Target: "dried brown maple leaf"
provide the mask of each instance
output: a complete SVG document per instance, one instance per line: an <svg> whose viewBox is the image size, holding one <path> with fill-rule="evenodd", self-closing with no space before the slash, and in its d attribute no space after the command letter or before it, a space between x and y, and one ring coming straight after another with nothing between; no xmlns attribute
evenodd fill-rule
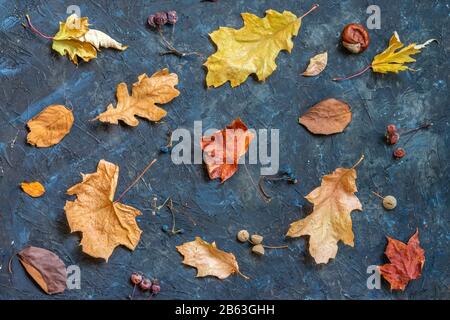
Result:
<svg viewBox="0 0 450 320"><path fill-rule="evenodd" d="M27 136L27 142L38 147L49 147L58 143L70 132L74 121L73 112L62 105L50 105L29 121L28 120L27 126L29 127L30 131Z"/></svg>
<svg viewBox="0 0 450 320"><path fill-rule="evenodd" d="M45 192L45 188L41 183L37 182L22 182L21 185L22 190L27 194L32 197L38 197L42 196Z"/></svg>
<svg viewBox="0 0 450 320"><path fill-rule="evenodd" d="M27 272L47 294L54 294L63 292L66 288L67 276L65 264L57 255L50 251L45 249L31 246L29 246L18 253L19 260Z"/></svg>
<svg viewBox="0 0 450 320"><path fill-rule="evenodd" d="M203 136L201 142L201 147L205 154L205 162L210 179L220 178L222 183L236 173L238 169L238 164L239 158L243 156L247 151L250 143L254 136L254 135L238 117L225 129L218 131L209 136Z"/></svg>
<svg viewBox="0 0 450 320"><path fill-rule="evenodd" d="M311 132L315 134L319 134L328 135L341 132L348 126L352 119L352 115L350 107L346 102L331 98L321 101L312 107L304 114L299 119L299 123L303 125Z"/></svg>
<svg viewBox="0 0 450 320"><path fill-rule="evenodd" d="M379 267L380 274L390 283L391 290L395 289L404 291L409 281L420 277L425 261L425 251L420 246L418 228L414 235L409 240L407 244L395 239L388 237L388 244L385 251L386 256L389 258L390 263L384 265Z"/></svg>
<svg viewBox="0 0 450 320"><path fill-rule="evenodd" d="M107 108L107 110L96 117L99 121L115 124L120 120L131 126L137 126L140 122L135 116L147 119L151 121L160 121L168 113L163 109L157 106L156 103L163 104L170 102L181 93L175 87L178 83L178 76L174 73L169 73L168 69L164 69L157 72L150 77L145 74L140 75L137 82L133 84L131 97L129 94L126 83L122 82L117 87L117 105L115 109L111 103Z"/></svg>
<svg viewBox="0 0 450 320"><path fill-rule="evenodd" d="M353 210L358 210L362 211L362 206L359 200L354 194L357 190L356 183L357 176L355 168L362 160L362 158L351 168L338 168L332 173L323 177L321 185L308 194L305 198L314 205L313 212L305 218L292 223L288 231L287 236L292 237L299 237L305 235L309 235L309 249L310 253L317 263L327 263L331 258L335 258L338 250L337 242L341 240L347 245L354 246L354 235L352 229L352 222L350 214Z"/></svg>
<svg viewBox="0 0 450 320"><path fill-rule="evenodd" d="M194 241L188 242L176 247L178 251L182 254L184 258L183 263L190 266L197 268L197 277L214 276L220 279L224 279L234 273L237 273L248 279L248 277L244 275L239 271L239 267L235 257L232 253L228 253L218 249L216 246L215 241L211 244L198 237L196 237Z"/></svg>
<svg viewBox="0 0 450 320"><path fill-rule="evenodd" d="M106 259L106 262L117 245L123 245L132 250L134 250L139 241L142 232L139 228L135 218L142 213L135 208L113 201L119 174L119 166L104 160L100 160L97 167L97 172L90 174L82 174L82 182L73 186L67 190L67 194L77 196L76 201L67 201L64 208L71 232L82 232L82 238L81 243L83 252L93 257Z"/></svg>

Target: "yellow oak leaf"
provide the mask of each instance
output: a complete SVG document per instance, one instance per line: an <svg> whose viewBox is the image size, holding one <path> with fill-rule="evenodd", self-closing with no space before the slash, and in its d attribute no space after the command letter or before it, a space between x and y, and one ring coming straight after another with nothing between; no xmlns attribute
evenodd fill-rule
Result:
<svg viewBox="0 0 450 320"><path fill-rule="evenodd" d="M45 187L39 182L22 182L21 185L22 190L27 194L32 197L38 197L42 196L45 192Z"/></svg>
<svg viewBox="0 0 450 320"><path fill-rule="evenodd" d="M133 251L139 242L142 231L138 226L136 222L136 216L141 215L140 211L130 206L118 202L114 202L114 195L116 190L119 173L119 166L104 160L99 160L96 173L86 174L82 174L82 182L75 185L67 190L67 195L76 195L76 200L72 201L67 201L64 208L71 232L82 232L82 238L81 243L83 252L93 257L106 259L106 262L117 245L123 245Z"/></svg>
<svg viewBox="0 0 450 320"><path fill-rule="evenodd" d="M122 82L117 87L117 105L115 109L111 103L107 108L107 110L96 117L99 121L115 124L120 120L131 126L137 126L140 122L135 116L145 118L151 121L160 121L168 113L163 109L157 106L156 103L163 104L170 102L181 93L175 87L178 83L178 76L174 73L169 73L168 69L164 69L157 72L150 77L145 74L140 75L137 82L133 84L131 97L129 94L126 83Z"/></svg>
<svg viewBox="0 0 450 320"><path fill-rule="evenodd" d="M28 143L37 147L50 147L60 142L70 131L73 125L74 119L73 114L71 110L62 105L50 105L26 123L30 131L27 136L27 141Z"/></svg>
<svg viewBox="0 0 450 320"><path fill-rule="evenodd" d="M263 19L251 13L241 13L244 24L242 28L237 30L229 27L221 27L209 35L217 47L217 51L207 59L204 65L208 68L206 79L207 86L219 87L229 80L232 87L235 87L246 81L250 74L255 74L260 81L264 80L273 73L277 66L275 60L281 50L285 50L290 53L293 47L292 37L297 35L301 25L302 16L299 19L296 15L289 11L279 12L271 9L266 11L266 15ZM308 13L318 7L314 6Z"/></svg>
<svg viewBox="0 0 450 320"><path fill-rule="evenodd" d="M234 273L238 273L245 278L249 278L239 272L239 267L235 257L232 253L228 253L218 249L215 242L211 244L198 237L196 237L194 241L188 242L176 247L177 249L184 257L183 263L190 266L197 268L197 277L214 276L220 279L224 279Z"/></svg>
<svg viewBox="0 0 450 320"><path fill-rule="evenodd" d="M96 57L100 47L113 48L123 51L128 47L116 41L106 34L100 31L89 28L88 17L79 18L76 14L71 14L66 20L66 22L60 22L60 28L57 34L53 38L53 43L52 48L63 56L67 54L69 58L73 63L78 64L78 57L87 62Z"/></svg>
<svg viewBox="0 0 450 320"><path fill-rule="evenodd" d="M331 258L335 258L338 250L337 242L341 240L347 245L354 246L354 235L352 229L352 222L350 214L353 210L358 210L362 211L362 206L359 200L354 194L357 190L356 183L357 174L355 168L363 158L363 156L357 164L350 169L344 168L338 168L332 173L323 177L321 185L308 194L305 198L314 205L313 212L305 218L292 223L287 233L288 237L297 237L309 235L309 251L316 263L327 263Z"/></svg>

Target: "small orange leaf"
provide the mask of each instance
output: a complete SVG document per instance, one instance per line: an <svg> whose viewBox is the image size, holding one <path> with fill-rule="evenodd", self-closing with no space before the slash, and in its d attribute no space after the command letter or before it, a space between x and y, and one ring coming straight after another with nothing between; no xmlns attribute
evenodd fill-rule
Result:
<svg viewBox="0 0 450 320"><path fill-rule="evenodd" d="M395 239L388 237L388 244L385 251L386 256L389 258L390 262L379 267L381 275L390 283L391 289L404 290L409 282L420 277L425 261L425 251L420 246L418 229L410 239L407 244Z"/></svg>
<svg viewBox="0 0 450 320"><path fill-rule="evenodd" d="M239 267L235 257L232 253L228 253L217 248L215 242L211 244L198 237L196 237L194 241L188 242L176 247L177 249L184 257L183 263L190 266L197 268L197 277L214 276L220 279L224 279L234 273L238 273L244 277L248 278L239 272Z"/></svg>
<svg viewBox="0 0 450 320"><path fill-rule="evenodd" d="M41 183L37 182L22 182L21 185L22 190L30 196L33 197L38 197L42 196L45 192L45 188Z"/></svg>
<svg viewBox="0 0 450 320"><path fill-rule="evenodd" d="M210 179L220 178L222 183L237 172L239 159L247 152L250 143L255 134L251 133L239 117L224 129L216 132L210 136L203 136L201 142L201 147L205 154L205 162Z"/></svg>

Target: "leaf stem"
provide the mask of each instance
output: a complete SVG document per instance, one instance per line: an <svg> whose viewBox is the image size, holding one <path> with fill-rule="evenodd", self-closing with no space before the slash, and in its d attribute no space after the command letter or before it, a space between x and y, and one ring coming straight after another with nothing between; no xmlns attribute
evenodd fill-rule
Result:
<svg viewBox="0 0 450 320"><path fill-rule="evenodd" d="M311 8L310 10L309 10L297 19L301 20L302 19L310 13L319 7L319 4L314 4Z"/></svg>
<svg viewBox="0 0 450 320"><path fill-rule="evenodd" d="M352 169L354 169L364 160L365 156L362 154L360 158L352 167Z"/></svg>
<svg viewBox="0 0 450 320"><path fill-rule="evenodd" d="M124 195L135 185L150 168L157 160L158 159L153 159L146 167L131 184L126 188L114 202L115 203L119 202Z"/></svg>
<svg viewBox="0 0 450 320"><path fill-rule="evenodd" d="M382 196L378 193L374 191L372 191L373 194L383 200L384 200L384 197Z"/></svg>
<svg viewBox="0 0 450 320"><path fill-rule="evenodd" d="M370 64L361 70L356 73L352 75L340 78L335 78L331 79L334 81L341 81L351 79L358 76L362 75L364 73L372 67L372 65Z"/></svg>
<svg viewBox="0 0 450 320"><path fill-rule="evenodd" d="M41 37L46 39L53 40L54 38L54 37L46 35L45 34L41 32L32 25L31 20L28 14L27 13L26 18L27 22L29 26L32 31L33 32Z"/></svg>
<svg viewBox="0 0 450 320"><path fill-rule="evenodd" d="M238 270L237 269L237 273L241 276L247 280L250 280L250 277L247 276L242 273Z"/></svg>
<svg viewBox="0 0 450 320"><path fill-rule="evenodd" d="M284 249L288 248L288 245L274 246L270 246L261 244L264 248L271 249ZM253 245L258 245L254 243L253 243L249 238L248 242Z"/></svg>

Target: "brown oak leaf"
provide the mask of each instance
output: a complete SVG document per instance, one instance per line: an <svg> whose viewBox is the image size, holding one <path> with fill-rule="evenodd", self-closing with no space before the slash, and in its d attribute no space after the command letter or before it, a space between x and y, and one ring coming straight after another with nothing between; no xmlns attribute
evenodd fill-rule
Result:
<svg viewBox="0 0 450 320"><path fill-rule="evenodd" d="M178 76L174 73L169 73L168 69L164 69L154 73L150 78L145 74L140 75L137 82L133 84L131 97L129 94L126 83L122 82L117 87L117 106L114 108L112 104L108 105L107 110L96 117L95 119L113 124L118 124L119 119L131 126L137 126L140 122L135 116L147 119L151 121L160 121L168 113L163 109L155 104L164 104L170 102L181 93L175 87L178 83Z"/></svg>
<svg viewBox="0 0 450 320"><path fill-rule="evenodd" d="M425 251L420 246L418 228L414 235L409 240L407 244L395 239L388 237L388 244L385 251L386 256L389 258L390 263L380 266L379 270L381 274L390 284L391 290L395 289L404 291L410 280L416 279L420 277L425 261Z"/></svg>
<svg viewBox="0 0 450 320"><path fill-rule="evenodd" d="M178 251L182 254L184 258L183 263L190 266L197 268L197 277L214 276L220 279L224 279L234 273L237 273L246 278L249 278L239 272L239 267L235 257L232 253L228 253L217 248L215 242L211 244L198 237L196 237L194 241L188 242L176 247Z"/></svg>
<svg viewBox="0 0 450 320"><path fill-rule="evenodd" d="M305 218L292 223L288 231L287 236L292 237L299 237L305 235L309 235L309 252L317 263L327 263L331 258L335 258L338 250L337 244L339 240L350 246L354 246L354 235L352 229L352 222L350 214L353 210L358 210L362 211L362 206L359 200L354 194L357 190L356 183L357 174L355 168L356 165L350 169L344 168L338 168L332 173L323 177L321 185L308 194L305 198L314 205L313 212ZM364 158L362 157L358 163Z"/></svg>
<svg viewBox="0 0 450 320"><path fill-rule="evenodd" d="M132 250L134 250L139 241L142 232L139 228L135 218L142 213L133 207L113 201L119 174L119 166L104 160L99 160L96 173L86 174L82 174L83 181L75 185L67 190L67 194L77 196L76 201L67 201L64 208L71 232L82 232L82 238L81 243L83 252L93 257L106 259L106 262L117 245L123 245Z"/></svg>
<svg viewBox="0 0 450 320"><path fill-rule="evenodd" d="M27 272L47 294L54 294L63 292L66 288L67 278L66 268L64 263L57 255L50 251L45 249L31 246L29 246L18 253L19 260Z"/></svg>
<svg viewBox="0 0 450 320"><path fill-rule="evenodd" d="M352 120L352 115L350 107L347 103L333 98L332 98L321 101L312 107L299 118L299 123L303 125L311 132L315 134L329 135L342 132Z"/></svg>
<svg viewBox="0 0 450 320"><path fill-rule="evenodd" d="M30 130L27 136L27 142L32 145L39 147L50 147L60 142L71 130L74 121L73 112L62 105L50 105L29 121L28 121L27 125Z"/></svg>
<svg viewBox="0 0 450 320"><path fill-rule="evenodd" d="M237 118L229 125L224 129L216 132L209 136L203 136L201 142L201 147L205 154L204 159L210 179L220 178L222 183L237 172L239 159L247 152L250 143L254 136L254 135L241 120L240 118Z"/></svg>

